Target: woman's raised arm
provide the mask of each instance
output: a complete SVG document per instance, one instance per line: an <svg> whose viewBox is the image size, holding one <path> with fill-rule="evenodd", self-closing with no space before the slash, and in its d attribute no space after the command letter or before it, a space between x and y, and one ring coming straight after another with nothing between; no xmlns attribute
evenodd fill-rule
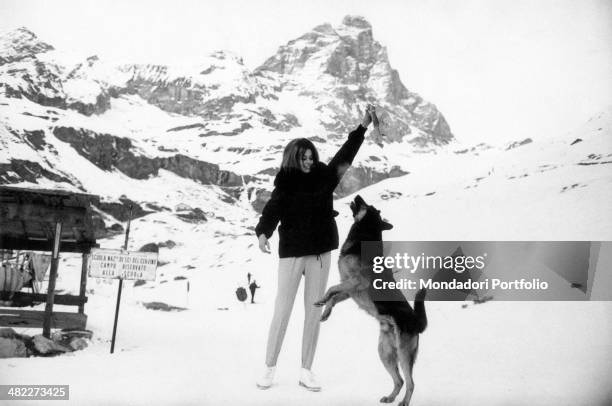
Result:
<svg viewBox="0 0 612 406"><path fill-rule="evenodd" d="M368 104L361 123L358 127L349 134L348 139L341 147L328 164L329 169L335 174L335 185L338 184L348 168L352 163L363 141L366 130L372 120L370 109L374 107Z"/></svg>

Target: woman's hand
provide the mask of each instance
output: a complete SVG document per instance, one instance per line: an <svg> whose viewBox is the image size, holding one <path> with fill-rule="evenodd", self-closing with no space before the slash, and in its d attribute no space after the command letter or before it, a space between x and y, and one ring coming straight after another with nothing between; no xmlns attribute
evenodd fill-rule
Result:
<svg viewBox="0 0 612 406"><path fill-rule="evenodd" d="M267 237L263 234L262 234L258 237L259 243L259 247L262 252L266 253L270 253L270 245Z"/></svg>
<svg viewBox="0 0 612 406"><path fill-rule="evenodd" d="M372 116L371 118L370 110L374 108L373 105L369 104L366 107L366 108L362 121L361 125L366 128L367 128L372 121Z"/></svg>

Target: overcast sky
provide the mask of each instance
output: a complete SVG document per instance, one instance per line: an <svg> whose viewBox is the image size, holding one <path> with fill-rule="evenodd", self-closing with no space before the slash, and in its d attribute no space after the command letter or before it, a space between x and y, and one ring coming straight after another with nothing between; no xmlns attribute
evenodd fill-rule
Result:
<svg viewBox="0 0 612 406"><path fill-rule="evenodd" d="M257 66L284 44L324 22L339 24L345 14L361 14L371 22L375 39L387 47L392 66L397 69L404 84L438 106L445 115L456 137L469 142L551 136L569 131L596 113L612 106L612 1L606 0L498 0L415 0L379 1L267 0L172 1L162 0L132 1L57 1L1 0L0 5L0 30L25 26L58 49L134 62L193 62L213 50L224 49L240 54L249 68Z"/></svg>

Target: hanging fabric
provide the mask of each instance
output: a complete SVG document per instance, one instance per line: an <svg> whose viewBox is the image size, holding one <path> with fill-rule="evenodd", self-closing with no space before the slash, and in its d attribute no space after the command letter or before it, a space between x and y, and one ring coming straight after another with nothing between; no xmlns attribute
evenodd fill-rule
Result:
<svg viewBox="0 0 612 406"><path fill-rule="evenodd" d="M17 268L15 264L10 263L2 264L0 272L0 290L7 292L15 292L20 290L23 286L23 275L21 271Z"/></svg>
<svg viewBox="0 0 612 406"><path fill-rule="evenodd" d="M36 253L30 253L30 263L34 271L36 282L43 282L44 278L49 267L51 263L51 255L40 254Z"/></svg>

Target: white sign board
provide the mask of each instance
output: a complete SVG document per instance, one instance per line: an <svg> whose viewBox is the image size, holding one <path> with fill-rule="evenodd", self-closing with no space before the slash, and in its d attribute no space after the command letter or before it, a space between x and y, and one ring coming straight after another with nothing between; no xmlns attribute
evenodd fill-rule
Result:
<svg viewBox="0 0 612 406"><path fill-rule="evenodd" d="M158 253L144 252L135 252L119 250L103 249L93 248L88 258L88 274L90 277L107 278L118 278L130 280L141 280L154 281L156 278L156 271L158 260Z"/></svg>

